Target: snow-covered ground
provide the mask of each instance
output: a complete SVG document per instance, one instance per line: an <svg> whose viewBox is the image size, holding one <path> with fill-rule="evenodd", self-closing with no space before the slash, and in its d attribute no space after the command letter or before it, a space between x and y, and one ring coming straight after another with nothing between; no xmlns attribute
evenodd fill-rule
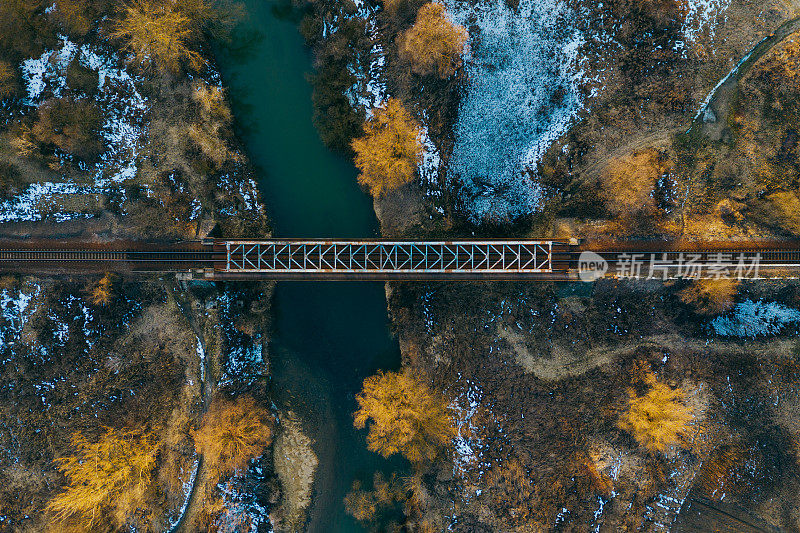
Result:
<svg viewBox="0 0 800 533"><path fill-rule="evenodd" d="M32 184L14 197L0 204L0 221L36 221L45 217L60 221L91 216L91 213L67 213L58 208L57 195L99 194L118 188L120 184L134 177L137 171L138 153L147 131L144 116L148 108L147 100L136 89L137 80L127 72L119 59L115 55L100 51L89 45L78 46L65 37L61 37L61 47L44 52L41 56L24 60L20 65L26 92L24 103L33 109L49 98L63 96L67 88L67 68L75 58L85 67L98 73L98 94L94 101L98 104L103 117L102 132L105 148L97 163L86 169L91 173L94 183L90 185L79 185L65 177L63 182ZM59 153L63 163L71 159L68 154Z"/></svg>
<svg viewBox="0 0 800 533"><path fill-rule="evenodd" d="M58 222L79 218L87 218L92 214L69 212L62 211L57 198L64 195L86 195L102 193L104 188L92 186L83 186L72 183L58 182L60 183L47 182L31 184L21 192L8 200L0 201L0 222L23 221L37 221L42 219L46 213L48 217Z"/></svg>
<svg viewBox="0 0 800 533"><path fill-rule="evenodd" d="M20 336L25 325L36 310L36 305L31 303L41 294L41 286L37 284L27 284L23 289L17 290L3 289L0 293L0 349L7 347L12 348L21 341Z"/></svg>
<svg viewBox="0 0 800 533"><path fill-rule="evenodd" d="M765 303L761 301L755 302L750 299L736 305L730 314L716 318L711 322L711 326L716 333L721 336L752 337L763 335L772 335L780 333L787 325L800 322L800 311L774 302Z"/></svg>
<svg viewBox="0 0 800 533"><path fill-rule="evenodd" d="M474 5L463 0L446 0L445 4L457 23L473 30L470 56L464 58L469 80L459 111L454 150L449 165L449 176L460 184L464 210L474 220L507 220L536 211L542 201L542 188L523 171L534 166L552 143L570 128L583 104L579 91L583 77L578 54L584 39L572 24L575 16L563 0L521 0L516 11L500 1Z"/></svg>
<svg viewBox="0 0 800 533"><path fill-rule="evenodd" d="M732 0L686 0L684 3L684 17L682 26L682 30L685 40L690 43L694 43L707 31L709 36L713 38L717 24L721 21Z"/></svg>
<svg viewBox="0 0 800 533"><path fill-rule="evenodd" d="M473 418L479 408L482 392L478 386L470 380L466 380L466 387L453 401L450 406L455 415L457 434L454 440L455 455L454 460L454 474L463 477L468 469L476 467L480 460L480 449L483 444L478 435L478 428L474 425Z"/></svg>
<svg viewBox="0 0 800 533"><path fill-rule="evenodd" d="M136 159L139 147L146 130L143 115L147 108L147 101L137 90L135 80L124 68L120 68L121 62L113 54L101 54L88 45L78 46L65 37L61 37L62 45L60 49L47 51L37 58L31 58L23 61L21 67L26 87L26 105L37 106L48 96L60 97L67 86L67 68L76 57L82 65L98 73L98 96L95 101L99 104L104 118L102 133L107 148L93 169L96 185L101 186L111 183L118 183L134 176L136 172Z"/></svg>

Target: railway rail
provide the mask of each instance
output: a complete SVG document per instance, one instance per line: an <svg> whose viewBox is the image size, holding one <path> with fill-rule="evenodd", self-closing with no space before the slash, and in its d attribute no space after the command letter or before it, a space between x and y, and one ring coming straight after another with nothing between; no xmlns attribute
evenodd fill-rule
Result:
<svg viewBox="0 0 800 533"><path fill-rule="evenodd" d="M654 277L662 279L681 277L708 277L698 273L719 272L725 267L729 275L744 264L750 277L800 278L800 242L684 243L640 243L537 241L438 241L430 242L363 240L237 240L207 239L202 241L160 242L117 241L102 243L70 241L0 241L0 272L38 273L86 273L112 271L135 273L174 272L185 278L216 280L296 279L430 280L437 279L510 280L580 280L587 256L605 267L599 274L606 277Z"/></svg>

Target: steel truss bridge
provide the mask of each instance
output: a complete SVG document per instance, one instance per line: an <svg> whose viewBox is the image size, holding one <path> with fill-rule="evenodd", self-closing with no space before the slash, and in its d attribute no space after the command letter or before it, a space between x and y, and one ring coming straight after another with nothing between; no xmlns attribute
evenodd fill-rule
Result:
<svg viewBox="0 0 800 533"><path fill-rule="evenodd" d="M17 240L0 241L0 272L71 274L112 271L134 273L174 272L184 279L227 280L293 279L366 280L434 280L438 279L511 280L561 280L584 279L582 273L594 267L598 276L625 278L657 278L769 277L792 278L800 276L800 241L780 242L698 243L638 242L588 242L543 240L388 241L376 240L297 240L279 239L245 240L207 239L169 243L120 241L100 242Z"/></svg>

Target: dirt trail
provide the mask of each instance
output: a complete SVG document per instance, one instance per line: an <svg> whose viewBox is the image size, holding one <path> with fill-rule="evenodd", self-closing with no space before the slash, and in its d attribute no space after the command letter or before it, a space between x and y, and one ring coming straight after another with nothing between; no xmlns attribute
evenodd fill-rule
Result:
<svg viewBox="0 0 800 533"><path fill-rule="evenodd" d="M711 108L716 116L716 121L703 124L702 117L692 124L692 128L701 125L703 133L712 140L720 140L724 129L726 128L731 110L731 104L740 82L748 73L754 64L774 47L779 44L787 37L800 30L800 17L796 17L782 24L775 32L759 43L749 52L744 56L745 60L735 68L724 82L714 90L710 97L709 103L707 107ZM796 4L800 5L800 0L795 0ZM700 115L705 109L700 109Z"/></svg>
<svg viewBox="0 0 800 533"><path fill-rule="evenodd" d="M170 285L172 295L181 313L186 319L196 336L205 356L200 362L201 368L199 379L202 385L201 390L202 410L204 414L210 405L216 385L215 373L209 363L211 359L208 353L203 333L197 322L189 302L184 301L178 291L178 287ZM196 470L185 507L175 526L171 528L170 533L191 533L194 529L198 515L202 509L204 499L203 488L207 485L208 472L202 455L197 455L198 461Z"/></svg>
<svg viewBox="0 0 800 533"><path fill-rule="evenodd" d="M582 173L587 177L595 176L600 172L614 159L623 157L637 151L649 148L656 148L670 144L675 134L680 132L680 128L669 130L661 130L650 133L643 136L635 137L630 142L620 145L615 149L602 155L594 162L583 169Z"/></svg>

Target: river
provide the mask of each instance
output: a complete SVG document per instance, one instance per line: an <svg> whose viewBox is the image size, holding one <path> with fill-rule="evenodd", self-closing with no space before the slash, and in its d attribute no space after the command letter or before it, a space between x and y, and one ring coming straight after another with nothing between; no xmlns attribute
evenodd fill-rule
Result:
<svg viewBox="0 0 800 533"><path fill-rule="evenodd" d="M363 531L344 511L343 500L355 478L370 479L375 469L386 469L386 461L366 449L365 433L351 427L356 395L364 378L381 369L397 369L400 365L399 347L389 333L384 286L378 282L279 282L273 302L274 328L271 350L272 395L280 409L291 409L300 415L306 432L314 439L319 462L308 531L323 532ZM376 237L379 231L371 201L356 184L356 171L351 162L326 150L312 124L311 89L304 76L312 69L311 58L293 20L277 15L277 5L271 1L246 0L248 13L231 46L218 52L218 61L224 81L229 90L238 128L253 163L260 169L260 188L277 237Z"/></svg>

